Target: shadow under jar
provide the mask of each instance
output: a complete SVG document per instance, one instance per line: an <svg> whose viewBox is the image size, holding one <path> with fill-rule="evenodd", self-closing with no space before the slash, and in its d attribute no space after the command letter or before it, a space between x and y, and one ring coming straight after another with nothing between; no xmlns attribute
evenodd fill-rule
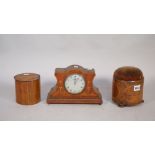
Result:
<svg viewBox="0 0 155 155"><path fill-rule="evenodd" d="M123 67L119 68L114 72L113 81L113 92L112 97L113 101L121 107L130 106L134 106L136 105L144 102L143 98L143 94L144 78L142 71L138 68L134 67L132 67L126 66L128 67Z"/></svg>
<svg viewBox="0 0 155 155"><path fill-rule="evenodd" d="M16 102L23 105L32 105L37 103L40 102L40 75L33 73L25 73L17 75L13 78L15 78L16 92Z"/></svg>

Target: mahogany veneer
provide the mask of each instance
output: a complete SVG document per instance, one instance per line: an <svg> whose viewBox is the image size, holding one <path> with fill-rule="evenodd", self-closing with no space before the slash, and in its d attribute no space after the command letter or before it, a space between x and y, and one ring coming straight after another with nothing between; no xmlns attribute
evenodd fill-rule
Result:
<svg viewBox="0 0 155 155"><path fill-rule="evenodd" d="M82 67L78 65L72 65L66 68L57 68L55 71L55 75L57 79L57 83L56 83L55 87L52 88L48 95L47 99L47 103L50 104L102 104L102 98L101 93L100 93L98 88L96 88L93 84L93 80L95 76L95 70L93 69L89 70ZM84 79L86 83L85 89L80 93L78 94L72 94L68 92L67 91L65 87L65 81L68 76L72 75L73 74L77 74L81 75Z"/></svg>

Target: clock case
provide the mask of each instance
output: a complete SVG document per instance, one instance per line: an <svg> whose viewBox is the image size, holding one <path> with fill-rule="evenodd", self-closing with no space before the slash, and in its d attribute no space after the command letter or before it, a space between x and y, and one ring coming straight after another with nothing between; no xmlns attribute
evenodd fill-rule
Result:
<svg viewBox="0 0 155 155"><path fill-rule="evenodd" d="M50 104L102 104L102 97L100 91L99 93L99 89L94 86L93 85L93 80L95 76L95 71L94 69L88 70L90 69L86 69L78 65L73 65L66 68L57 68L55 71L55 75L57 79L57 84L51 90L48 95L47 99L47 103ZM65 87L65 81L68 76L72 75L73 74L78 74L82 76L83 76L84 79L86 84L84 89L81 93L77 94L72 94L67 91Z"/></svg>

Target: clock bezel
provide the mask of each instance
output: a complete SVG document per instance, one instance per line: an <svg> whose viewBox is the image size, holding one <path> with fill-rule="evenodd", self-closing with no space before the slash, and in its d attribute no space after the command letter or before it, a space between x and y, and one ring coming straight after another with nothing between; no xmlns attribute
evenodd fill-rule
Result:
<svg viewBox="0 0 155 155"><path fill-rule="evenodd" d="M64 87L67 92L72 95L78 95L83 93L84 90L85 92L86 86L87 84L85 79L83 75L79 73L71 73L71 74L65 77L64 82ZM72 93L67 90L66 86L66 82L69 77L73 76L74 75L80 75L78 76L82 77L83 81L84 79L85 84L83 89L81 89L83 90L78 93Z"/></svg>

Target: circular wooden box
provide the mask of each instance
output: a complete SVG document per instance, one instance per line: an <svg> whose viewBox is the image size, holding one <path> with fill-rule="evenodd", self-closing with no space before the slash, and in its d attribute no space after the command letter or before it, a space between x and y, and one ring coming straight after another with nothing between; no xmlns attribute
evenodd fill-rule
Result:
<svg viewBox="0 0 155 155"><path fill-rule="evenodd" d="M17 75L13 78L15 78L16 92L16 102L23 105L32 105L38 103L40 100L40 75L32 73L25 73Z"/></svg>
<svg viewBox="0 0 155 155"><path fill-rule="evenodd" d="M113 91L112 98L114 102L118 104L118 105L123 107L124 106L133 106L141 103L144 102L143 97L143 92L144 78L143 74L141 70L135 67L122 67L118 69L114 72L113 81Z"/></svg>

